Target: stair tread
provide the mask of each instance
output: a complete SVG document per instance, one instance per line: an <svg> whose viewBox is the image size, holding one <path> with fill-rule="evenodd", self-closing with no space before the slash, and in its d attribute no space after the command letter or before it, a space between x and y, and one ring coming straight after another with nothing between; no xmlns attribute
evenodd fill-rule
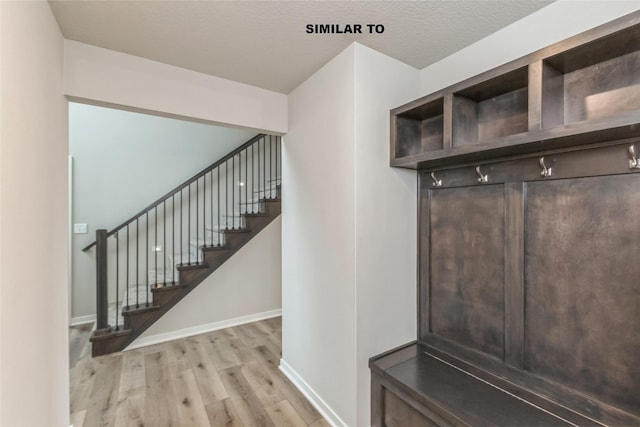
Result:
<svg viewBox="0 0 640 427"><path fill-rule="evenodd" d="M223 245L219 246L213 245L215 246L210 246L202 247L201 250L206 251L220 251L233 250L227 245Z"/></svg>
<svg viewBox="0 0 640 427"><path fill-rule="evenodd" d="M135 306L131 306L127 309L122 311L122 315L125 316L133 315L146 312L152 311L156 311L161 309L161 306L155 305L150 305L148 306L144 305L139 306L141 307L136 308Z"/></svg>
<svg viewBox="0 0 640 427"><path fill-rule="evenodd" d="M226 229L222 232L229 234L230 232L231 234L238 233L250 233L251 231L251 229L247 228L238 228L236 229Z"/></svg>
<svg viewBox="0 0 640 427"><path fill-rule="evenodd" d="M208 264L204 263L194 263L190 264L178 264L176 267L178 271L182 271L198 269L204 269L209 268Z"/></svg>

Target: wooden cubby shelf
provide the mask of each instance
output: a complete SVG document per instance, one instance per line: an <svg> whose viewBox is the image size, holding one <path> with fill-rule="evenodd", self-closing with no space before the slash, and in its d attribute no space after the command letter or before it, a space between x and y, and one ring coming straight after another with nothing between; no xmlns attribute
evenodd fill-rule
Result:
<svg viewBox="0 0 640 427"><path fill-rule="evenodd" d="M419 154L423 152L435 151L443 149L443 98L439 98L423 104L397 115L397 143L395 147L395 154L398 158Z"/></svg>
<svg viewBox="0 0 640 427"><path fill-rule="evenodd" d="M475 162L512 154L604 142L608 140L640 136L640 14L634 14L610 25L602 26L546 48L407 104L391 111L391 166L431 170L467 162Z"/></svg>
<svg viewBox="0 0 640 427"><path fill-rule="evenodd" d="M453 147L489 142L502 137L522 133L528 131L528 76L527 67L522 67L459 91L453 94L452 113L453 120L452 131L452 143Z"/></svg>

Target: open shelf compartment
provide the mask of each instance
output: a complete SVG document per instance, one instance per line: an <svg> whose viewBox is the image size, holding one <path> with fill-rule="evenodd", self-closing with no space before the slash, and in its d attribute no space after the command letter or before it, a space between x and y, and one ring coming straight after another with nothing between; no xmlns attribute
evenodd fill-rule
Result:
<svg viewBox="0 0 640 427"><path fill-rule="evenodd" d="M640 24L626 29L547 58L543 62L542 127L547 128L606 117L640 109Z"/></svg>
<svg viewBox="0 0 640 427"><path fill-rule="evenodd" d="M395 117L395 130L396 134L395 145L395 157L400 158L414 155L443 149L443 98L439 98L434 100L397 114Z"/></svg>
<svg viewBox="0 0 640 427"><path fill-rule="evenodd" d="M506 136L522 133L528 131L528 68L525 66L456 92L453 99L453 134L452 143L454 147L473 144L484 143Z"/></svg>

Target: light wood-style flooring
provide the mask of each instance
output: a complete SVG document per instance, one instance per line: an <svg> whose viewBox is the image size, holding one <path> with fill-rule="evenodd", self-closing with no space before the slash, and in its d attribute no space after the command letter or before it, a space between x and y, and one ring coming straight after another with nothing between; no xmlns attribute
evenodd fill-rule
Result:
<svg viewBox="0 0 640 427"><path fill-rule="evenodd" d="M157 427L244 426L300 426L327 427L327 423L305 398L278 369L281 350L281 318L275 318L156 345L94 358L90 358L89 327L78 327L70 329L70 346L71 422L74 427L113 426Z"/></svg>

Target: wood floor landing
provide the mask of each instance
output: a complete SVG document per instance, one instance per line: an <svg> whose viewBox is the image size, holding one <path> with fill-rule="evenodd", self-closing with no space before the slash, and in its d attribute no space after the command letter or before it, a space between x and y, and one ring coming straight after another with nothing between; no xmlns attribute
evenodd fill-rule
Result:
<svg viewBox="0 0 640 427"><path fill-rule="evenodd" d="M114 426L156 427L257 426L302 426L323 427L330 426L278 369L281 351L281 318L266 320L156 345L94 358L90 357L89 328L70 328L70 382L71 424L75 427Z"/></svg>

